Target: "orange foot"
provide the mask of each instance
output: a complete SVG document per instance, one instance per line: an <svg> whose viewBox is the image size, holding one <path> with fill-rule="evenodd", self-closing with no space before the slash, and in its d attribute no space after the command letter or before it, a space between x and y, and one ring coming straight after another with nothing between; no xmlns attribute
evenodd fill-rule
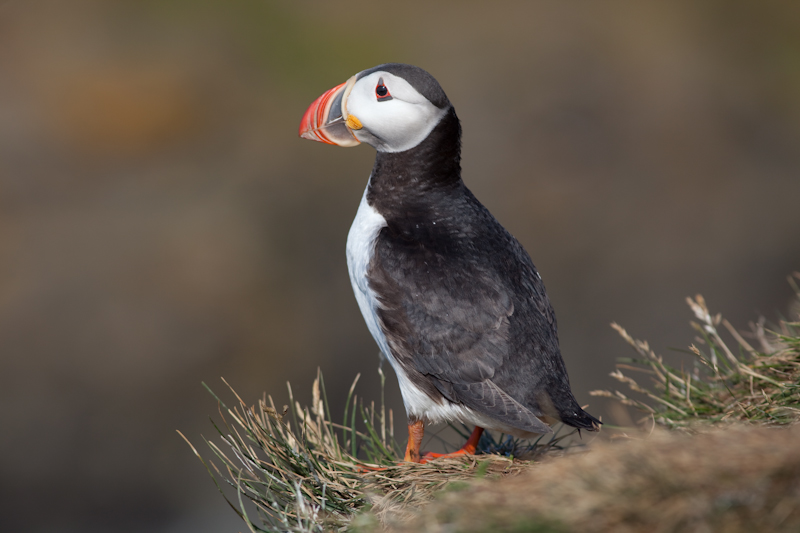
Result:
<svg viewBox="0 0 800 533"><path fill-rule="evenodd" d="M484 429L476 426L469 438L463 447L457 451L450 453L444 454L429 452L422 455L419 449L424 431L424 425L422 421L416 421L409 425L409 439L405 457L405 461L423 464L435 459L456 457L467 454L474 454Z"/></svg>

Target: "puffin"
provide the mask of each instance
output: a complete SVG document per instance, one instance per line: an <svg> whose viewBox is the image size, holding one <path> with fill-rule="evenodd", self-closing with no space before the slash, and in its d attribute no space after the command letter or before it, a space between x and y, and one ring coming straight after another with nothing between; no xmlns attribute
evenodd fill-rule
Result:
<svg viewBox="0 0 800 533"><path fill-rule="evenodd" d="M346 243L347 266L355 297L370 333L396 373L407 415L409 436L404 461L423 463L439 457L475 453L484 428L526 438L552 433L551 425L557 422L582 430L597 431L602 422L582 409L573 395L559 346L556 317L541 277L527 252L466 187L461 177L461 125L454 108L436 79L420 67L392 62L362 71L322 94L305 110L298 133L302 138L345 147L366 143L378 151ZM462 449L450 454L424 453L420 449L426 423L457 422L476 426Z"/></svg>

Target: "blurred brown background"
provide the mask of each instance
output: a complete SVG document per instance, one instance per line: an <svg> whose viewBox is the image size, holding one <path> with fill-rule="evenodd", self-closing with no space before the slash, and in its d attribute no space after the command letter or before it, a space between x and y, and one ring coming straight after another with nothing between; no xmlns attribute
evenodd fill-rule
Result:
<svg viewBox="0 0 800 533"><path fill-rule="evenodd" d="M352 296L344 258L345 238L375 156L370 148L340 149L297 139L298 120L312 99L361 70L390 60L418 64L437 76L459 113L464 130L464 181L524 245L542 273L558 314L562 346L577 397L596 414L609 414L587 391L612 385L606 374L628 349L607 325L616 320L663 353L692 342L684 296L702 292L714 309L742 328L761 311L774 319L792 294L784 277L800 265L800 2L597 2L571 6L554 2L295 2L174 0L84 1L0 0L0 506L0 531L127 532L242 531L244 526L220 498L204 470L174 431L179 428L206 453L199 435L214 436L207 418L217 407L199 383L204 380L221 393L223 375L248 402L266 390L285 403L287 379L304 398L318 365L323 369L331 398L340 402L356 372L363 373L359 393L377 400L376 351ZM396 412L403 412L393 373L387 395Z"/></svg>

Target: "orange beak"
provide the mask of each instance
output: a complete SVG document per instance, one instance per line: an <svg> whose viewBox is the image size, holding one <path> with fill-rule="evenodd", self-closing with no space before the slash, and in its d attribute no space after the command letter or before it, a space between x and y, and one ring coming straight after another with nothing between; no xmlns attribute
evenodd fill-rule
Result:
<svg viewBox="0 0 800 533"><path fill-rule="evenodd" d="M353 134L347 123L348 117L346 107L347 98L355 82L355 76L348 81L325 92L311 104L304 114L300 124L299 133L300 137L307 139L346 147L355 146L361 143Z"/></svg>

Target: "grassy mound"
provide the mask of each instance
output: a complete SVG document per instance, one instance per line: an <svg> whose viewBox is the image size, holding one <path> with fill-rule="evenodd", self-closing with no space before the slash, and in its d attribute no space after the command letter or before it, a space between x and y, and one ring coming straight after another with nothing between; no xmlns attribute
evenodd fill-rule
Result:
<svg viewBox="0 0 800 533"><path fill-rule="evenodd" d="M395 525L392 531L423 532L516 532L559 533L574 532L673 533L718 531L732 533L800 531L800 428L778 429L753 426L714 428L698 435L658 430L649 438L600 443L589 452L567 460L559 459L548 461L519 476L501 481L484 480L472 482L462 491L444 494L423 509L412 521Z"/></svg>

